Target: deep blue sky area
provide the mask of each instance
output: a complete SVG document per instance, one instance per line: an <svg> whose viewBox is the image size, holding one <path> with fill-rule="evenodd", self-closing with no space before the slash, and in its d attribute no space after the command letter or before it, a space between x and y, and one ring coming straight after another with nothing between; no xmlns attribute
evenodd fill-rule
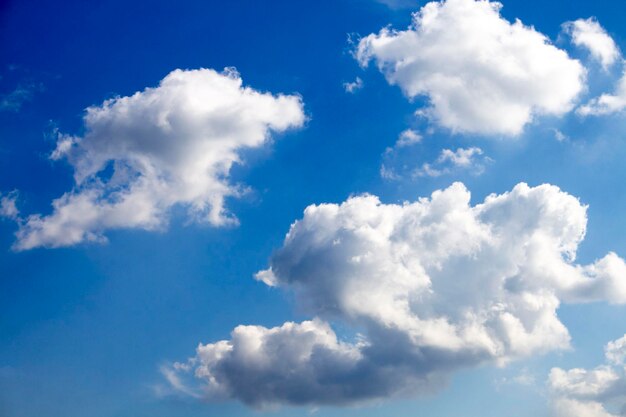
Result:
<svg viewBox="0 0 626 417"><path fill-rule="evenodd" d="M386 26L404 30L424 1L414 2L413 7L391 7L375 0L265 1L91 1L5 0L0 3L0 97L7 97L21 87L30 91L17 108L0 109L0 196L17 189L17 206L23 215L52 213L51 202L74 187L72 166L63 160L53 161L47 157L55 147L57 131L80 136L85 133L82 117L87 107L156 86L171 70L235 67L246 85L258 91L301 95L307 119L303 127L276 134L262 147L246 150L230 173L231 181L250 188L242 198L227 198L226 207L239 219L239 226L217 227L189 222L182 207L174 206L166 227L154 232L134 228L106 230L106 242L19 251L12 249L18 225L9 218L0 219L0 417L48 417L299 416L311 413L316 416L549 417L545 380L552 366L591 368L603 363L603 345L626 334L626 307L602 302L561 306L557 314L572 336L572 349L531 356L501 367L489 363L454 372L444 388L423 395L377 400L364 406L280 406L261 411L233 400L213 401L157 393L165 383L160 366L192 356L197 345L229 338L233 328L244 323L270 327L311 318L290 293L252 279L282 243L289 227L310 204L339 203L354 195L374 193L385 203L411 202L461 180L472 193L472 204L480 203L489 194L506 192L519 183L556 185L588 206L587 234L579 249L576 261L587 265L610 251L626 257L626 120L621 113L586 119L574 113L536 118L515 138L476 134L455 134L442 127L424 135L423 142L385 155L406 128L426 132L429 123L414 116L415 110L426 105L427 97L407 98L398 86L390 85L373 63L363 69L353 56L354 41ZM582 49L573 47L561 29L562 22L594 16L622 50L626 47L626 4L616 0L586 1L505 0L501 15L511 22L517 18L549 37L554 44L588 67L588 85L578 98L580 103L612 89L622 72L619 65L604 73ZM440 176L391 180L380 177L381 164L416 167L436 159L442 149L479 146L488 159L481 174L459 169ZM352 95L342 85L358 77L364 86ZM533 375L531 384L509 383L519 374ZM555 129L567 136L567 140L555 141Z"/></svg>

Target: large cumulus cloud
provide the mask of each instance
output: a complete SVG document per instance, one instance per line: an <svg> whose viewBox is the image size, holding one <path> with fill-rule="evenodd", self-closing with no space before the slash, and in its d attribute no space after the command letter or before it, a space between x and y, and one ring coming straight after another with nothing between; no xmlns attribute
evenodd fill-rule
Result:
<svg viewBox="0 0 626 417"><path fill-rule="evenodd" d="M572 109L575 99L584 87L585 70L577 60L570 59L566 52L553 46L545 35L517 21L511 23L500 16L501 3L482 0L446 0L428 3L414 16L412 25L406 30L401 31L385 28L362 39L358 45L356 56L363 66L373 59L390 84L398 85L407 97L427 96L431 106L422 112L443 126L457 132L514 135L519 134L535 115L560 115Z"/></svg>
<svg viewBox="0 0 626 417"><path fill-rule="evenodd" d="M224 198L241 194L242 188L228 182L231 165L240 161L240 150L262 146L273 132L280 132L303 125L305 118L300 96L263 93L243 85L242 79L233 68L220 73L210 69L176 70L167 75L156 88L147 88L130 96L106 100L102 105L89 107L84 116L84 136L59 135L57 147L51 155L52 159L66 159L74 169L75 188L53 202L53 212L47 216L33 215L23 220L17 235L16 249L28 249L39 246L54 247L71 245L84 241L102 240L104 230L116 228L138 228L150 230L161 228L167 223L169 210L176 205L184 207L192 220L219 226L237 221L226 211Z"/></svg>
<svg viewBox="0 0 626 417"><path fill-rule="evenodd" d="M615 303L626 303L626 263L612 252L588 266L575 263L575 254L586 230L586 208L574 197L549 184L532 188L522 183L506 194L489 196L483 203L471 206L469 191L459 182L426 198L400 205L382 203L372 195L353 197L341 204L312 205L305 209L303 218L293 224L281 248L272 256L269 268L256 274L258 281L293 292L301 309L315 320L269 328L258 326L238 326L230 339L198 346L196 357L175 366L179 373L193 381L210 398L234 398L256 406L268 404L347 404L398 395L420 394L440 387L450 373L458 369L488 363L504 364L517 358L569 347L569 333L556 314L561 302L577 303L605 300ZM336 334L329 323L342 323L342 337Z"/></svg>

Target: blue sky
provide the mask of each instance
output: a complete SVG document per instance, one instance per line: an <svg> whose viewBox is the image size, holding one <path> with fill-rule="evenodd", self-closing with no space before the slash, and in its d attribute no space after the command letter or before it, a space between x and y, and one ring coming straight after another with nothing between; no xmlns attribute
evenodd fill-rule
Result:
<svg viewBox="0 0 626 417"><path fill-rule="evenodd" d="M626 294L626 238L625 127L626 89L620 97L626 41L622 22L626 6L617 1L505 1L499 13L492 3L458 0L429 4L440 12L433 21L411 19L427 2L380 2L369 0L298 2L41 1L4 2L0 7L0 258L0 414L8 416L297 416L310 413L319 416L613 416L623 415ZM284 352L284 362L256 352L211 361L195 351L200 344L213 353L219 340L238 351L232 331L240 325L261 326L255 335L268 352ZM525 322L528 342L514 342L511 329L490 324L498 307ZM85 199L87 208L66 204L66 219L59 222L51 203L63 195ZM487 343L479 348L462 313L475 312ZM516 279L541 307L532 313L513 287ZM458 340L446 342L436 317L456 325ZM495 192L509 209L474 208ZM308 206L326 203L334 215L316 217ZM446 188L449 198L439 205L423 199ZM481 24L455 7L463 6L488 20ZM473 45L473 29L495 26ZM390 49L380 39L396 43L403 33L412 40ZM463 202L464 190L450 186L459 180L471 194L471 202ZM140 202L128 209L114 205L120 198ZM612 108L593 100L611 94ZM215 114L202 113L207 101L218 108ZM433 301L419 285L429 279ZM377 195L381 203L370 205L363 194ZM204 370L217 379L212 388L207 375L194 376ZM392 329L398 341L381 342ZM98 113L100 119L85 117L87 107ZM314 355L308 351L309 336L315 339ZM362 270L354 264L373 256ZM485 292L486 304L471 301ZM394 225L391 235L379 224ZM274 275L255 275L271 267ZM510 28L520 18L520 33ZM459 81L450 87L439 79Z"/></svg>

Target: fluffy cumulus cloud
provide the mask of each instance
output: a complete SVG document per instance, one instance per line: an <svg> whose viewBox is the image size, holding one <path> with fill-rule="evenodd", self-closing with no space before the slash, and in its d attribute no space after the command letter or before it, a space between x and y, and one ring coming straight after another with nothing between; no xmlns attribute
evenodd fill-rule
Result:
<svg viewBox="0 0 626 417"><path fill-rule="evenodd" d="M75 188L53 202L53 212L47 216L33 215L23 220L17 235L16 249L28 249L40 246L55 247L104 239L103 232L108 229L123 228L159 229L166 225L170 208L179 205L186 210L190 219L219 226L237 221L226 209L224 204L225 198L241 195L242 188L227 181L233 164L241 161L239 151L261 146L267 142L271 132L280 132L303 125L305 118L301 98L295 95L276 95L257 91L244 85L235 69L227 69L220 73L210 69L194 70L176 70L167 75L156 88L147 88L130 96L110 99L98 106L89 107L84 116L84 136L59 135L57 146L50 158L67 160L74 170Z"/></svg>
<svg viewBox="0 0 626 417"><path fill-rule="evenodd" d="M626 408L626 335L615 341L608 343L605 349L606 363L591 370L579 368L565 370L558 368L552 368L549 378L549 385L553 399L553 405L554 415L558 417L613 417L622 416Z"/></svg>
<svg viewBox="0 0 626 417"><path fill-rule="evenodd" d="M309 205L302 218L292 225L281 248L272 257L268 269L258 272L256 278L268 285L292 292L300 309L316 319L274 327L238 326L229 339L198 346L195 357L172 366L185 389L200 392L210 399L237 399L254 406L273 404L348 404L389 397L415 395L439 389L454 370L490 363L503 365L518 358L569 347L570 335L556 314L561 302L574 303L606 300L613 303L626 303L626 263L613 252L587 266L575 263L575 255L586 229L586 208L574 197L549 184L533 188L521 183L508 193L488 196L483 203L471 206L469 191L459 182L446 189L434 192L431 197L399 205L381 203L377 197L369 195L353 197L340 204ZM342 334L337 335L329 323L342 323Z"/></svg>
<svg viewBox="0 0 626 417"><path fill-rule="evenodd" d="M573 43L577 46L588 49L592 57L600 62L605 69L606 69L620 59L621 55L619 50L613 39L609 36L605 29L593 18L587 19L579 19L575 21L565 23L563 26L566 32L570 34Z"/></svg>
<svg viewBox="0 0 626 417"><path fill-rule="evenodd" d="M373 60L384 74L390 84L398 85L408 97L426 96L431 104L423 113L441 125L456 132L513 135L519 134L535 115L560 115L572 109L575 99L584 87L585 70L577 60L570 59L566 52L553 46L546 36L518 21L511 23L499 15L501 4L484 0L446 0L441 2L429 2L414 15L413 23L407 30L401 31L384 28L378 33L367 36L360 41L356 53L357 58L363 66Z"/></svg>

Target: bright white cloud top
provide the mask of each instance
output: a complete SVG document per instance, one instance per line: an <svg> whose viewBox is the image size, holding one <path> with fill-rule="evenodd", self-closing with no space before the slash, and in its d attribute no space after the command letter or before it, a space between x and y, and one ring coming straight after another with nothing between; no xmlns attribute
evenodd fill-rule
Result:
<svg viewBox="0 0 626 417"><path fill-rule="evenodd" d="M180 391L202 392L210 399L234 398L256 407L271 404L348 404L388 397L419 394L439 388L456 369L491 363L502 364L527 356L569 347L570 335L556 314L561 302L576 303L599 301L626 303L626 263L612 252L590 265L575 264L576 251L586 232L586 208L574 197L549 184L532 188L522 183L506 194L489 196L482 204L470 205L470 192L459 182L426 198L402 205L384 204L372 195L353 197L341 204L312 205L305 209L304 217L293 224L281 248L272 256L269 268L255 275L259 281L294 292L300 309L316 318L302 323L287 323L278 327L238 326L230 339L198 346L196 357L174 366ZM341 339L330 326L331 322L340 322L360 335Z"/></svg>
<svg viewBox="0 0 626 417"><path fill-rule="evenodd" d="M551 44L548 38L533 28L523 25L519 20L512 24L500 16L501 3L479 0L447 0L440 2L430 2L414 15L413 23L407 30L401 31L384 28L377 34L371 34L360 41L356 55L362 66L373 60L390 84L398 85L407 97L426 96L431 104L423 113L442 126L455 132L503 135L517 135L537 115L561 115L571 110L578 95L583 89L586 72L579 62L568 57L567 53Z"/></svg>
<svg viewBox="0 0 626 417"><path fill-rule="evenodd" d="M600 62L605 69L607 69L621 58L620 52L616 44L612 38L600 24L593 18L587 19L579 19L572 22L568 22L563 25L565 30L571 35L573 43L577 46L585 48L589 51L592 57Z"/></svg>
<svg viewBox="0 0 626 417"><path fill-rule="evenodd" d="M558 368L553 368L550 373L549 384L553 398L554 415L558 417L615 417L623 415L623 411L626 406L626 335L619 339L608 343L605 349L606 363L591 370L579 368L565 370Z"/></svg>
<svg viewBox="0 0 626 417"><path fill-rule="evenodd" d="M302 126L305 120L302 99L296 95L276 95L260 92L243 85L242 79L233 68L220 73L210 69L176 70L167 75L156 88L147 88L128 97L117 97L106 101L101 105L88 108L84 117L85 134L81 137L60 134L52 159L65 159L74 167L75 188L53 202L53 212L48 216L32 215L23 221L17 233L16 248L22 250L40 246L55 247L72 245L80 242L102 240L106 229L135 228L150 230L162 228L167 224L170 208L179 205L185 208L191 220L219 226L236 222L236 218L225 209L225 198L241 195L243 189L228 182L231 165L241 162L240 150L263 146L272 133Z"/></svg>

